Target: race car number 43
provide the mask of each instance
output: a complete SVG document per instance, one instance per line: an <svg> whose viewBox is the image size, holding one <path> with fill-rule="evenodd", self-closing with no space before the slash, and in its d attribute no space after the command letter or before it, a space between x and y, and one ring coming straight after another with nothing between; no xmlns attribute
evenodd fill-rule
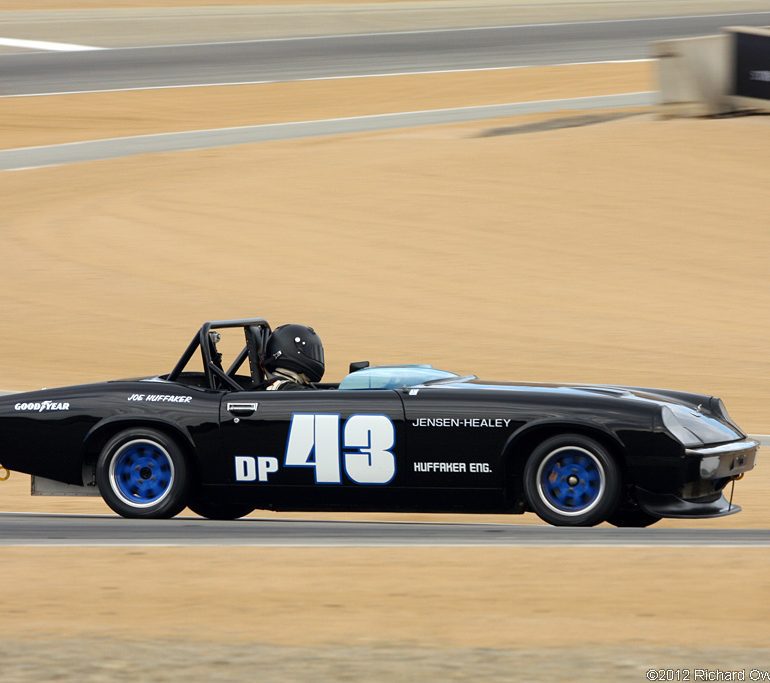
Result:
<svg viewBox="0 0 770 683"><path fill-rule="evenodd" d="M283 466L314 468L315 482L319 484L338 484L342 482L342 468L350 480L359 484L387 484L394 478L396 471L396 460L392 451L395 441L394 425L386 415L353 415L345 423L340 444L340 416L335 414L295 414L292 418ZM270 474L277 472L279 468L278 458L270 456L235 456L235 480L241 482L268 482Z"/></svg>

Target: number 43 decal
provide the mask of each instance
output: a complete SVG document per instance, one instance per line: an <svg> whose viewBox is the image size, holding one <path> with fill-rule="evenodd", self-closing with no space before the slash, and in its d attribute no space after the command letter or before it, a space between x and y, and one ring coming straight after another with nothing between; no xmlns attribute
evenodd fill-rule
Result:
<svg viewBox="0 0 770 683"><path fill-rule="evenodd" d="M285 467L311 467L315 469L315 482L325 484L341 483L341 469L343 465L348 478L359 484L387 484L394 478L396 470L395 455L391 452L395 442L395 432L393 424L389 418L383 415L353 415L345 422L343 433L343 449L340 448L340 416L335 414L295 414L292 420L284 463Z"/></svg>

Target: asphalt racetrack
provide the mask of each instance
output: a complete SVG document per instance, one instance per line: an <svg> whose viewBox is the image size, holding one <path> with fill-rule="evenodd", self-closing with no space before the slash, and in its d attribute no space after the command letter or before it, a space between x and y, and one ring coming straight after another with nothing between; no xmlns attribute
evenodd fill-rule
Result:
<svg viewBox="0 0 770 683"><path fill-rule="evenodd" d="M770 25L770 12L566 23L302 38L276 39L225 43L122 48L80 52L13 54L0 57L0 96L143 88L293 80L582 62L643 59L649 57L650 43L662 39L718 33L724 25Z"/></svg>
<svg viewBox="0 0 770 683"><path fill-rule="evenodd" d="M712 529L668 529L563 528L530 525L321 521L287 520L248 518L230 522L204 520L196 517L182 517L171 520L133 520L103 516L0 513L0 546L293 546L366 547L389 546L487 546L718 547L770 547L770 530Z"/></svg>

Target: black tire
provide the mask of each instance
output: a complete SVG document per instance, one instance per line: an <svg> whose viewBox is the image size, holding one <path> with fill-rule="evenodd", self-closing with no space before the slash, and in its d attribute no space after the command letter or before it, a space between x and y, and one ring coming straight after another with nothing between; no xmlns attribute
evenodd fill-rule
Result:
<svg viewBox="0 0 770 683"><path fill-rule="evenodd" d="M254 505L204 500L199 498L188 503L190 510L196 514L207 519L214 520L234 520L246 516L254 510Z"/></svg>
<svg viewBox="0 0 770 683"><path fill-rule="evenodd" d="M174 517L186 507L189 478L188 469L182 450L174 440L162 432L149 428L131 428L116 434L104 447L98 459L96 469L96 482L103 499L111 509L123 517L160 519Z"/></svg>
<svg viewBox="0 0 770 683"><path fill-rule="evenodd" d="M648 527L660 521L662 517L644 512L644 510L636 509L634 510L619 510L608 517L607 521L614 526L618 527L635 528L643 528Z"/></svg>
<svg viewBox="0 0 770 683"><path fill-rule="evenodd" d="M608 519L617 509L621 491L621 474L617 464L605 447L593 439L577 434L565 434L550 438L536 447L526 462L523 475L524 492L529 505L542 520L556 526L594 526Z"/></svg>

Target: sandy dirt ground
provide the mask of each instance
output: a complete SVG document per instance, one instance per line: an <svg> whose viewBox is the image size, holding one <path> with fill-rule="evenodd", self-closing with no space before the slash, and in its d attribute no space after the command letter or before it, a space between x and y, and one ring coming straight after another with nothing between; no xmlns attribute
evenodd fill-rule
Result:
<svg viewBox="0 0 770 683"><path fill-rule="evenodd" d="M171 663L189 672L193 680L248 678L248 664L259 664L260 680L362 680L429 680L511 680L511 669L531 680L642 680L646 669L668 666L746 669L768 667L764 622L767 618L766 551L661 551L565 550L232 550L224 556L208 551L157 549L131 551L3 550L6 581L15 588L5 599L0 625L14 636L4 643L4 670L22 681L30 670L54 670L69 660L78 672L78 655L90 662L89 673L122 679L164 661L166 665L152 677L166 681ZM714 593L718 585L730 585L730 608L714 619ZM57 565L56 578L41 584L36 578L45 562ZM131 580L123 583L113 572L116 561L132 566ZM573 571L570 582L554 574L554 567L568 565ZM628 575L639 577L640 564L646 570L629 591Z"/></svg>
<svg viewBox="0 0 770 683"><path fill-rule="evenodd" d="M153 680L178 680L178 666L194 680L248 680L248 664L260 664L260 680L514 680L560 680L643 680L646 669L673 666L747 670L769 667L766 633L770 584L766 581L768 550L702 549L231 549L226 552L198 549L7 549L0 550L5 586L0 627L12 637L2 640L4 680L33 680L33 670L72 681L88 661L89 680L122 680L159 666ZM115 566L131 567L130 575L115 573Z"/></svg>
<svg viewBox="0 0 770 683"><path fill-rule="evenodd" d="M607 645L631 644L685 646L701 638L699 645L767 647L766 621L770 618L770 585L766 575L770 549L757 549L443 548L276 548L212 550L171 548L89 549L2 548L4 583L14 589L4 594L0 628L20 639L32 635L109 636L128 637L136 633L161 638L173 634L182 639L253 641L282 646L296 645L298 634L308 647L341 642L351 645L397 644L514 648L524 640L533 647L553 644L552 616L580 595L560 617L560 643L571 647L596 640ZM704 634L703 624L713 616L718 585L729 586L730 608ZM115 561L133 564L132 581L124 585L111 574ZM35 579L37 569L55 563L57 577L41 586ZM628 590L628 575L637 577L633 590ZM67 587L78 585L78 591L67 596ZM431 570L438 564L445 569L438 575ZM564 580L567 565L571 580ZM589 634L585 625L596 624Z"/></svg>
<svg viewBox="0 0 770 683"><path fill-rule="evenodd" d="M108 137L314 119L546 99L565 98L650 90L654 89L654 66L650 63L518 68L485 72L436 74L234 86L66 95L62 96L0 98L0 148L41 145Z"/></svg>
<svg viewBox="0 0 770 683"><path fill-rule="evenodd" d="M208 643L203 648L197 643L174 640L120 640L100 638L14 640L6 638L0 645L4 658L4 679L10 683L38 681L41 668L57 680L100 682L151 680L163 683L182 680L210 682L253 681L257 675L260 683L305 683L309 680L384 683L393 681L455 683L477 680L486 683L509 683L517 680L572 683L576 681L607 682L627 681L633 683L644 680L652 667L663 676L689 676L689 680L708 680L706 676L722 675L722 680L761 680L770 667L770 650L757 648L692 647L688 648L622 646L550 647L505 649L456 647L450 648L399 646L329 646L314 648Z"/></svg>
<svg viewBox="0 0 770 683"><path fill-rule="evenodd" d="M0 382L3 387L20 389L163 371L170 367L201 320L261 313L276 323L303 319L315 325L326 341L329 379L342 377L349 361L366 358L379 363L420 361L489 378L673 386L721 395L739 422L752 432L767 430L769 391L766 369L768 229L761 217L770 174L767 118L665 122L642 116L591 126L539 133L482 137L495 123L409 130L135 158L3 174L3 316L8 333L0 341Z"/></svg>

